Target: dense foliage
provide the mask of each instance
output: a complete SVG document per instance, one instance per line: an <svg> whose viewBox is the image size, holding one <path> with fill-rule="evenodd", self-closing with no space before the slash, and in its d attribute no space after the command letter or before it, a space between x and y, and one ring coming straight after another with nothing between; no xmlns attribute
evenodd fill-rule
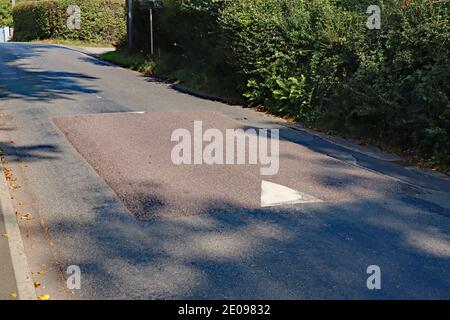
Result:
<svg viewBox="0 0 450 320"><path fill-rule="evenodd" d="M106 43L117 43L119 39L123 38L126 32L126 16L124 0L50 0L48 1L32 1L17 4L13 11L14 25L15 29L14 36L15 40L53 39L78 40L89 42ZM70 30L67 26L67 18L68 20L67 8L71 5L78 5L81 10L81 29Z"/></svg>
<svg viewBox="0 0 450 320"><path fill-rule="evenodd" d="M0 0L0 27L5 26L12 26L12 12L11 1L9 0Z"/></svg>
<svg viewBox="0 0 450 320"><path fill-rule="evenodd" d="M446 166L450 165L450 63L449 1L425 0L387 0L378 2L382 9L382 30L369 30L366 26L368 6L374 1L362 0L165 0L165 8L156 14L156 41L162 61L159 65L165 73L172 73L189 82L203 82L206 87L217 87L217 83L244 97L249 104L261 106L276 114L289 116L326 129L372 139L419 153L438 165ZM146 50L148 28L146 12L141 12L141 18L137 20L136 32L141 36L141 49Z"/></svg>
<svg viewBox="0 0 450 320"><path fill-rule="evenodd" d="M242 88L236 90L236 84L240 75L238 73L238 66L227 63L227 59L229 48L224 42L223 33L218 23L219 14L226 1L222 0L164 0L164 8L156 10L154 15L155 43L156 56L160 58L156 66L156 73L172 78L188 82L190 86L229 96L235 96L236 100L242 100L240 92ZM134 32L133 37L136 50L149 52L149 13L145 10L139 10L137 1L134 1Z"/></svg>

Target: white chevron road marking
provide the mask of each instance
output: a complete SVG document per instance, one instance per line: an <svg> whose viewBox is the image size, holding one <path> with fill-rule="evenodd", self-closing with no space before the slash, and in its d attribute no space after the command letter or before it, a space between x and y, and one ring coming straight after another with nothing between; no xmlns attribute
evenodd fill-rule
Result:
<svg viewBox="0 0 450 320"><path fill-rule="evenodd" d="M286 205L294 204L307 203L319 203L324 201L312 196L287 187L282 185L277 184L262 180L261 189L261 207L270 207Z"/></svg>

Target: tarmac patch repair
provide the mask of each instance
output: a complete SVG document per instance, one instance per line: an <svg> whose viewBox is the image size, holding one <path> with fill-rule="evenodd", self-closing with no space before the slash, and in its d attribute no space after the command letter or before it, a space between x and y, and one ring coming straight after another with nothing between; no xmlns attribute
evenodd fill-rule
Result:
<svg viewBox="0 0 450 320"><path fill-rule="evenodd" d="M131 212L139 219L145 220L160 217L187 216L208 213L217 210L233 208L260 208L260 165L245 164L241 165L207 165L203 164L175 165L171 159L173 147L178 143L171 141L173 132L181 128L192 128L195 121L202 121L204 130L213 129L224 132L228 129L241 129L240 124L224 115L212 112L175 112L173 113L149 113L139 114L121 113L84 115L55 119L54 121L75 148L115 192Z"/></svg>
<svg viewBox="0 0 450 320"><path fill-rule="evenodd" d="M217 136L226 137L227 130L247 132L247 126L220 113L205 111L181 112L109 113L81 115L70 117L57 118L53 121L74 147L97 173L111 188L132 214L139 220L150 220L156 218L190 216L232 209L254 209L265 207L336 201L345 201L368 196L375 197L396 192L385 186L390 184L377 184L378 189L369 181L376 175L365 170L351 167L340 161L318 153L312 154L302 145L281 139L271 151L279 148L279 169L277 163L272 169L278 169L276 175L263 176L260 168L271 169L273 161L240 161L237 157L228 163L223 155L223 161L209 165L202 161L203 153L197 155L197 162L194 154L190 151L188 164L178 163L172 159L174 147L181 143L181 135L174 137L174 132L195 128L195 122L202 122L202 133L214 131ZM334 166L331 171L317 170L317 163L326 163ZM200 136L201 147L202 153L210 146L211 140L205 140ZM352 183L346 185L345 173L352 171ZM188 147L192 146L192 136L185 134ZM249 143L245 143L245 155L251 155L248 151ZM227 145L222 145L225 153Z"/></svg>

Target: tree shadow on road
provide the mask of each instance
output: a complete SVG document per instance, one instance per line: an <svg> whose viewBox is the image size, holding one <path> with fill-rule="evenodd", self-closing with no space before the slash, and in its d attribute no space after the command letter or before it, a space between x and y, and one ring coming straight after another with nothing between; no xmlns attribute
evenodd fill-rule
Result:
<svg viewBox="0 0 450 320"><path fill-rule="evenodd" d="M414 202L415 197L401 190L397 193L381 192L387 179L382 175L366 177L346 163L322 155L321 160L331 168L312 173L316 182L335 189L370 188L376 186L381 190L369 198L355 196L344 201L265 209L244 208L221 197L204 198L202 214L182 217L163 216L145 221L137 220L114 193L105 191L106 185L89 185L90 197L84 197L86 212L65 212L64 216L53 216L47 223L56 245L65 258L62 262L65 267L72 264L80 265L85 285L79 295L83 298L128 299L414 299L449 298L450 230L449 210L426 201ZM146 194L136 187L136 181L121 181L130 188L127 197L135 197L144 207L150 203L150 214L166 209L165 198L155 198L151 191L161 187L157 181L148 186ZM379 265L382 271L382 291L372 291L367 288L367 269L371 265ZM338 171L346 171L337 184L331 179ZM290 154L290 160L296 160L299 154Z"/></svg>
<svg viewBox="0 0 450 320"><path fill-rule="evenodd" d="M47 49L51 48L54 54L56 50L60 50L62 54L68 49L45 45L23 45L20 49L26 49L27 52L15 53L8 43L0 45L0 61L2 68L0 71L0 101L4 100L19 99L27 101L47 101L59 99L71 99L71 95L98 92L87 82L96 80L97 78L80 73L72 72L52 71L39 68L39 63L39 59L47 59L49 53ZM38 61L36 63L28 64L29 59ZM38 67L32 67L37 65Z"/></svg>
<svg viewBox="0 0 450 320"><path fill-rule="evenodd" d="M35 145L17 146L13 143L0 142L0 153L8 155L8 162L32 162L40 160L53 160L59 158L55 155L61 152L59 147L54 145L45 144Z"/></svg>
<svg viewBox="0 0 450 320"><path fill-rule="evenodd" d="M438 216L427 217L420 211L411 211L407 204L396 200L387 206L388 199L377 199L320 205L306 205L274 209L256 210L241 209L223 210L212 209L209 213L194 217L159 219L144 222L135 220L116 199L103 196L95 191L90 202L93 206L89 221L82 223L60 216L49 222L48 226L58 250L63 252L63 267L73 264L81 266L84 288L75 294L83 298L125 299L392 299L449 298L450 280L447 269L450 262L450 221ZM367 266L380 265L382 272L382 291L371 291L366 288ZM210 199L215 203L221 199Z"/></svg>

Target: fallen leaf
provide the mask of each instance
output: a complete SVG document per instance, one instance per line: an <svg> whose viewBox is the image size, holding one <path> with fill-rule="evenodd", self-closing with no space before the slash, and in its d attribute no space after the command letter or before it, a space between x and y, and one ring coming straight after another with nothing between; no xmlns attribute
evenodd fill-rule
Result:
<svg viewBox="0 0 450 320"><path fill-rule="evenodd" d="M1 235L5 238L8 238L9 237L7 233L5 233Z"/></svg>
<svg viewBox="0 0 450 320"><path fill-rule="evenodd" d="M37 300L49 300L50 298L51 297L47 294L43 294L45 295L41 295L37 297Z"/></svg>
<svg viewBox="0 0 450 320"><path fill-rule="evenodd" d="M6 168L3 169L5 177L7 180L11 180L12 177L12 173L10 169Z"/></svg>
<svg viewBox="0 0 450 320"><path fill-rule="evenodd" d="M22 215L20 219L26 221L32 220L32 217L30 213L26 213Z"/></svg>
<svg viewBox="0 0 450 320"><path fill-rule="evenodd" d="M11 293L10 296L14 299L18 298L17 297L17 293L15 292Z"/></svg>
<svg viewBox="0 0 450 320"><path fill-rule="evenodd" d="M21 188L15 181L11 181L10 185L12 189L17 189Z"/></svg>
<svg viewBox="0 0 450 320"><path fill-rule="evenodd" d="M41 283L37 281L35 282L34 283L34 287L37 288L41 286Z"/></svg>

